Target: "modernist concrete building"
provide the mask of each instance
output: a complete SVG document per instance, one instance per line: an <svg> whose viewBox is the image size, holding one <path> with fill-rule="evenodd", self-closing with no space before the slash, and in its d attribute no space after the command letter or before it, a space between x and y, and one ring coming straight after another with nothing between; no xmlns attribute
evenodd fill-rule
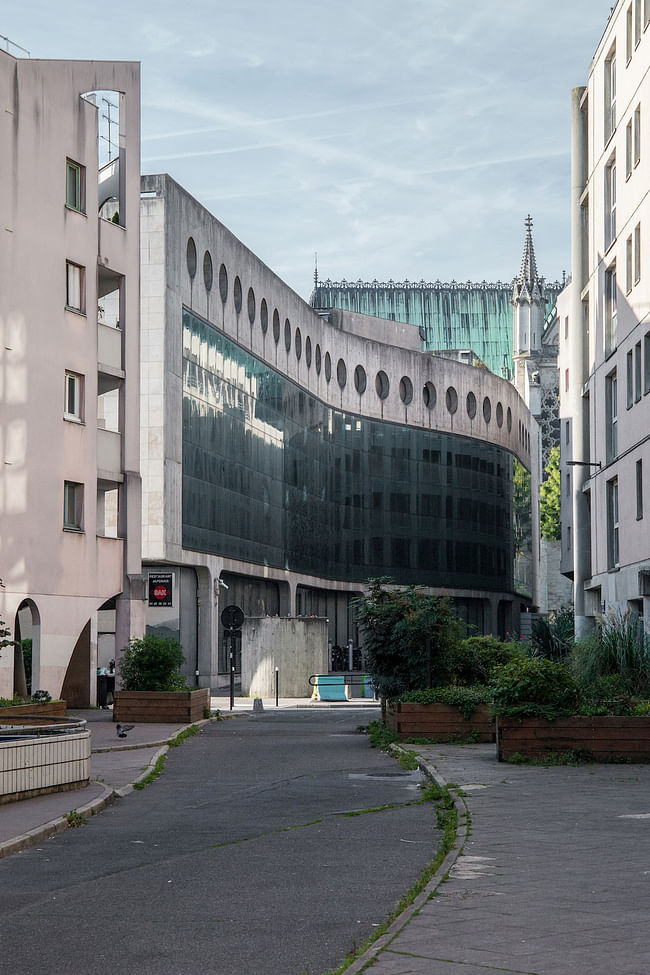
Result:
<svg viewBox="0 0 650 975"><path fill-rule="evenodd" d="M202 685L223 683L228 669L218 615L224 604L239 604L248 616L327 616L332 646L357 641L349 602L371 576L388 575L401 584L422 584L451 595L462 615L481 632L517 632L521 610L536 605L537 472L537 426L513 385L487 371L422 352L418 328L346 312L325 321L169 176L142 177L142 395L143 549L152 585L147 626L180 636L190 672L196 672Z"/></svg>
<svg viewBox="0 0 650 975"><path fill-rule="evenodd" d="M105 641L104 657L115 656L116 630L118 647L143 631L144 611L141 565L141 488L139 472L139 221L140 124L138 64L16 59L0 50L0 359L1 363L0 566L0 613L17 639L32 638L32 689L44 689L74 705L94 704L99 642ZM25 689L21 653L5 648L0 657L0 696Z"/></svg>
<svg viewBox="0 0 650 975"><path fill-rule="evenodd" d="M646 630L650 632L650 540L647 481L650 464L650 279L647 256L650 221L650 123L650 4L639 0L617 0L590 67L587 85L572 92L572 281L559 297L562 472L563 570L573 579L577 634L589 631L596 616L609 609L631 610L644 618Z"/></svg>

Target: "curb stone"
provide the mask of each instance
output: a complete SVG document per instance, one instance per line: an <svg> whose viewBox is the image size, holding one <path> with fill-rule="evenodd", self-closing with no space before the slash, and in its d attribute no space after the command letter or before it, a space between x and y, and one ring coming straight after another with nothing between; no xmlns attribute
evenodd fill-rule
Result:
<svg viewBox="0 0 650 975"><path fill-rule="evenodd" d="M462 853L469 834L469 822L467 814L467 807L461 796L451 792L458 817L458 828L454 845L440 864L435 874L413 902L392 922L387 931L369 946L345 971L346 975L358 975L370 967L397 936L406 927L444 880ZM432 766L419 759L419 768L427 779L443 788L448 785L443 776ZM391 751L402 752L401 746L392 746Z"/></svg>

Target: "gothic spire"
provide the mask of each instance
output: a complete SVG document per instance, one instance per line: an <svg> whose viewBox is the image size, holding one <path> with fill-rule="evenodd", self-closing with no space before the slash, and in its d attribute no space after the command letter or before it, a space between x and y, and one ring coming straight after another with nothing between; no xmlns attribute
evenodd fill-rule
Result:
<svg viewBox="0 0 650 975"><path fill-rule="evenodd" d="M533 219L529 214L525 220L526 234L522 261L520 273L514 285L513 301L530 300L541 300L543 295L543 286L538 274L532 236Z"/></svg>

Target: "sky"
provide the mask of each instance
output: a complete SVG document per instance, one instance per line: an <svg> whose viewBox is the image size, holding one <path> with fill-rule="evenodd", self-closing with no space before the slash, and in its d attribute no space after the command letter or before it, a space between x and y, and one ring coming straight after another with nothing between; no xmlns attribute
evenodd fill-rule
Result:
<svg viewBox="0 0 650 975"><path fill-rule="evenodd" d="M82 0L35 0L10 4L1 0L0 33L28 50L32 57L137 60L142 64L142 172L168 172L306 300L313 288L315 253L320 280L509 281L520 271L526 214L534 216L533 234L539 273L554 281L570 268L570 89L586 83L590 61L606 25L612 0L352 0L196 0L182 4L168 0L116 0L98 5Z"/></svg>

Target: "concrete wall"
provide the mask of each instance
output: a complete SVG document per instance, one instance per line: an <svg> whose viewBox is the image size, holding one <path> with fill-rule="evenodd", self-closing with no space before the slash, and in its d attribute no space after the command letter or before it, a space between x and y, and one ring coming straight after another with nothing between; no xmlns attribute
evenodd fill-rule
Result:
<svg viewBox="0 0 650 975"><path fill-rule="evenodd" d="M310 697L312 690L308 682L310 675L328 672L328 639L327 620L314 618L304 619L263 617L246 619L242 628L242 661L241 688L244 695L267 698L275 696L275 667L279 668L279 696L284 697Z"/></svg>

